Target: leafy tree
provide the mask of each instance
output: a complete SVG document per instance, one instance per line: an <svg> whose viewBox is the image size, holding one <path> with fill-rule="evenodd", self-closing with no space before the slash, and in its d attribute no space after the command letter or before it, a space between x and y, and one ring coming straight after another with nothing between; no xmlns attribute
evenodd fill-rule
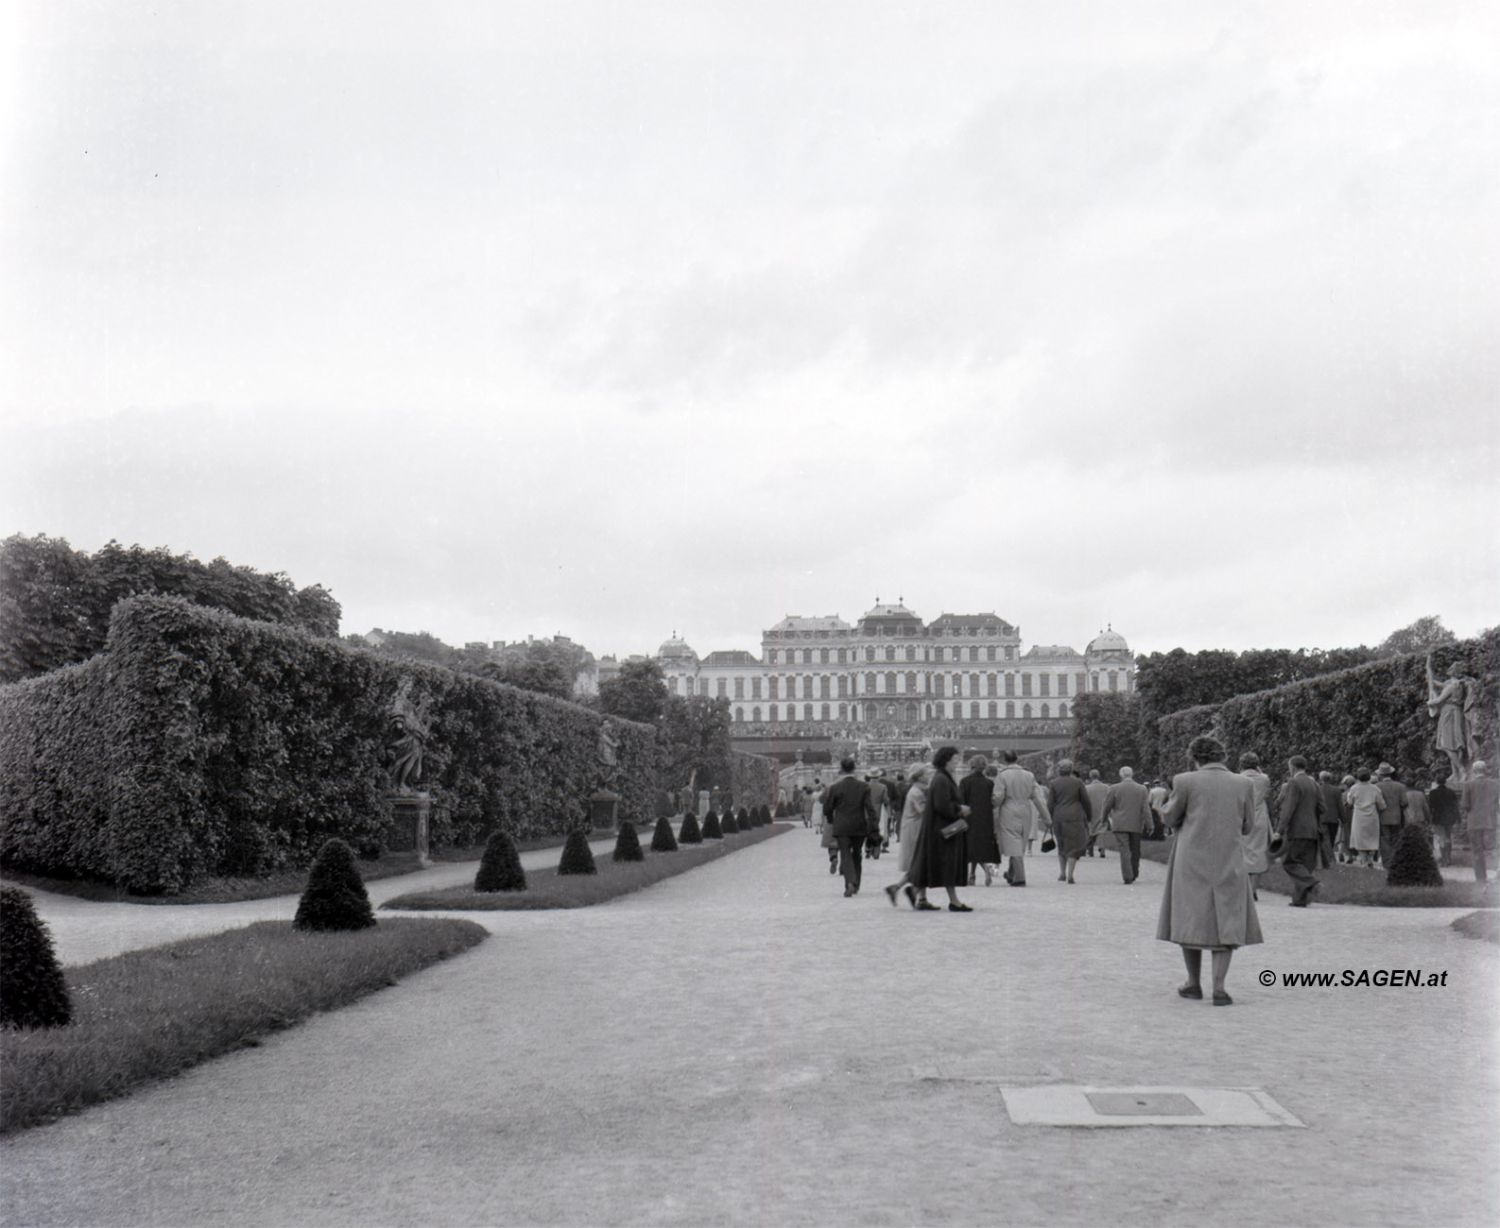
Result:
<svg viewBox="0 0 1500 1228"><path fill-rule="evenodd" d="M652 851L659 852L668 852L677 851L679 846L668 817L662 817L657 822L651 844Z"/></svg>
<svg viewBox="0 0 1500 1228"><path fill-rule="evenodd" d="M1136 696L1118 693L1090 693L1078 697L1074 705L1076 721L1072 747L1073 758L1079 763L1099 770L1110 779L1121 765L1141 766L1140 735L1140 702Z"/></svg>
<svg viewBox="0 0 1500 1228"><path fill-rule="evenodd" d="M733 783L732 725L729 701L698 696L685 698L673 696L667 702L661 723L658 741L662 752L664 778L674 787L684 787L692 779L695 789L730 788Z"/></svg>
<svg viewBox="0 0 1500 1228"><path fill-rule="evenodd" d="M669 698L664 676L658 662L653 659L626 662L621 667L618 675L600 684L599 692L602 710L607 714L654 725L661 721Z"/></svg>
<svg viewBox="0 0 1500 1228"><path fill-rule="evenodd" d="M496 829L487 841L475 879L474 888L476 892L523 891L527 889L526 876L515 844L509 833L501 829Z"/></svg>
<svg viewBox="0 0 1500 1228"><path fill-rule="evenodd" d="M294 919L294 927L301 930L322 931L342 931L368 928L376 924L367 893L357 867L353 850L341 839L329 839L320 849L310 870L308 884L300 900Z"/></svg>
<svg viewBox="0 0 1500 1228"><path fill-rule="evenodd" d="M342 611L340 603L321 585L315 584L298 590L294 599L294 621L313 634L331 638L338 637Z"/></svg>
<svg viewBox="0 0 1500 1228"><path fill-rule="evenodd" d="M1456 637L1448 630L1438 616L1424 616L1410 624L1391 633L1376 649L1377 657L1386 657L1410 653L1423 652L1430 648L1456 643Z"/></svg>
<svg viewBox="0 0 1500 1228"><path fill-rule="evenodd" d="M0 886L0 1026L23 1028L63 1026L71 1021L71 1007L67 986L57 961L47 924L37 916L31 896L18 888Z"/></svg>
<svg viewBox="0 0 1500 1228"><path fill-rule="evenodd" d="M377 627L367 636L356 635L349 637L351 643L371 649L381 655L392 658L418 661L450 668L454 667L456 650L426 631L413 632L386 631Z"/></svg>

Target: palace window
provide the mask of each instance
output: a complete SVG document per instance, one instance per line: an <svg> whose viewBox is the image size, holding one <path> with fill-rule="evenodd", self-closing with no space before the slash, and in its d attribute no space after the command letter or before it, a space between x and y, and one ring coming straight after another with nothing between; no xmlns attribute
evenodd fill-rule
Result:
<svg viewBox="0 0 1500 1228"><path fill-rule="evenodd" d="M840 722L848 719L848 703L840 703L838 709Z"/></svg>
<svg viewBox="0 0 1500 1228"><path fill-rule="evenodd" d="M981 689L980 674L970 674L969 685L969 693L971 697L978 697L981 693Z"/></svg>
<svg viewBox="0 0 1500 1228"><path fill-rule="evenodd" d="M996 646L992 645L987 647L986 654L986 659L992 662L996 660L997 656L997 651Z"/></svg>
<svg viewBox="0 0 1500 1228"><path fill-rule="evenodd" d="M840 674L838 677L838 696L845 699L849 693L849 678L847 674Z"/></svg>
<svg viewBox="0 0 1500 1228"><path fill-rule="evenodd" d="M914 694L918 692L917 672L911 671L906 674L906 692L909 694Z"/></svg>
<svg viewBox="0 0 1500 1228"><path fill-rule="evenodd" d="M1080 672L1075 675L1075 695L1082 695L1086 693L1087 689L1087 674Z"/></svg>
<svg viewBox="0 0 1500 1228"><path fill-rule="evenodd" d="M980 706L978 702L970 702L970 719L978 719L980 714Z"/></svg>
<svg viewBox="0 0 1500 1228"><path fill-rule="evenodd" d="M889 694L894 694L897 689L897 674L894 671L885 673L885 691Z"/></svg>
<svg viewBox="0 0 1500 1228"><path fill-rule="evenodd" d="M1023 719L1030 719L1032 716L1032 709L1030 704L1024 704L1023 706L1022 713Z"/></svg>
<svg viewBox="0 0 1500 1228"><path fill-rule="evenodd" d="M809 703L805 703L803 706L803 720L810 722L813 720L813 706Z"/></svg>
<svg viewBox="0 0 1500 1228"><path fill-rule="evenodd" d="M868 672L865 676L865 694L875 694L877 685L877 675L873 672Z"/></svg>
<svg viewBox="0 0 1500 1228"><path fill-rule="evenodd" d="M980 659L978 646L971 646L969 658L971 662L976 662Z"/></svg>
<svg viewBox="0 0 1500 1228"><path fill-rule="evenodd" d="M1112 670L1108 674L1108 687L1109 691L1114 692L1118 690L1118 676L1116 671Z"/></svg>
<svg viewBox="0 0 1500 1228"><path fill-rule="evenodd" d="M741 676L734 679L734 697L737 701L745 699L744 692L744 680Z"/></svg>
<svg viewBox="0 0 1500 1228"><path fill-rule="evenodd" d="M934 717L939 719L943 718L944 714L945 705L943 701L936 701L932 706L933 713Z"/></svg>
<svg viewBox="0 0 1500 1228"><path fill-rule="evenodd" d="M1064 674L1057 675L1058 687L1058 695L1062 696L1067 694L1068 686L1068 675Z"/></svg>
<svg viewBox="0 0 1500 1228"><path fill-rule="evenodd" d="M831 720L831 706L827 703L821 704L821 718L824 722Z"/></svg>
<svg viewBox="0 0 1500 1228"><path fill-rule="evenodd" d="M1093 674L1091 677L1091 690L1094 692L1098 692L1100 688L1100 679L1098 674Z"/></svg>
<svg viewBox="0 0 1500 1228"><path fill-rule="evenodd" d="M988 717L995 720L998 716L998 703L992 700L988 704Z"/></svg>
<svg viewBox="0 0 1500 1228"><path fill-rule="evenodd" d="M772 723L779 723L779 704L772 703L769 707L769 721Z"/></svg>
<svg viewBox="0 0 1500 1228"><path fill-rule="evenodd" d="M908 662L912 662L916 661L916 645L907 645L906 650L906 659Z"/></svg>
<svg viewBox="0 0 1500 1228"><path fill-rule="evenodd" d="M1014 719L1015 715L1015 705L1013 701L1007 701L1005 705L1005 717L1008 719Z"/></svg>
<svg viewBox="0 0 1500 1228"><path fill-rule="evenodd" d="M762 699L762 680L759 676L752 679L752 699L757 700Z"/></svg>
<svg viewBox="0 0 1500 1228"><path fill-rule="evenodd" d="M779 698L779 676L772 675L768 680L768 698L774 700ZM790 696L790 686L788 689ZM770 719L775 720L774 716Z"/></svg>
<svg viewBox="0 0 1500 1228"><path fill-rule="evenodd" d="M1041 718L1046 719L1050 717L1049 706L1046 702L1040 705L1040 714Z"/></svg>
<svg viewBox="0 0 1500 1228"><path fill-rule="evenodd" d="M830 651L827 647L820 649L820 663L825 665L830 662Z"/></svg>
<svg viewBox="0 0 1500 1228"><path fill-rule="evenodd" d="M1005 651L1005 660L1014 660L1016 653L1015 645L1007 645Z"/></svg>
<svg viewBox="0 0 1500 1228"><path fill-rule="evenodd" d="M820 676L820 698L827 699L831 697L831 678L827 675Z"/></svg>
<svg viewBox="0 0 1500 1228"><path fill-rule="evenodd" d="M1051 675L1046 673L1042 673L1039 679L1040 687L1039 694L1047 697L1050 693L1050 687Z"/></svg>
<svg viewBox="0 0 1500 1228"><path fill-rule="evenodd" d="M667 680L670 693L675 694L678 692L679 682L678 678L674 675Z"/></svg>
<svg viewBox="0 0 1500 1228"><path fill-rule="evenodd" d="M758 725L761 721L761 709L758 705L752 708L752 721Z"/></svg>
<svg viewBox="0 0 1500 1228"><path fill-rule="evenodd" d="M865 648L865 658L867 662L874 662L876 658L876 650L872 645Z"/></svg>
<svg viewBox="0 0 1500 1228"><path fill-rule="evenodd" d="M1032 675L1028 673L1023 673L1021 677L1022 687L1021 694L1029 697L1032 693Z"/></svg>
<svg viewBox="0 0 1500 1228"><path fill-rule="evenodd" d="M932 676L933 688L933 694L940 696L945 695L945 686L946 676L941 674L936 674Z"/></svg>
<svg viewBox="0 0 1500 1228"><path fill-rule="evenodd" d="M987 694L992 697L997 695L997 675L992 673L987 675Z"/></svg>
<svg viewBox="0 0 1500 1228"><path fill-rule="evenodd" d="M896 647L892 645L893 646L887 646L885 653L885 660L889 662L897 660Z"/></svg>
<svg viewBox="0 0 1500 1228"><path fill-rule="evenodd" d="M727 698L727 679L721 677L716 680L716 696L719 698Z"/></svg>
<svg viewBox="0 0 1500 1228"><path fill-rule="evenodd" d="M1068 705L1065 703L1060 703L1058 714L1060 718L1066 718L1068 715Z"/></svg>
<svg viewBox="0 0 1500 1228"><path fill-rule="evenodd" d="M840 647L837 651L837 662L840 664L846 664L846 659L847 649Z"/></svg>
<svg viewBox="0 0 1500 1228"><path fill-rule="evenodd" d="M1005 676L1005 694L1012 697L1015 693L1015 675L1008 672Z"/></svg>
<svg viewBox="0 0 1500 1228"><path fill-rule="evenodd" d="M936 646L933 651L934 653L933 660L937 662L942 662L944 659L944 648L941 646Z"/></svg>

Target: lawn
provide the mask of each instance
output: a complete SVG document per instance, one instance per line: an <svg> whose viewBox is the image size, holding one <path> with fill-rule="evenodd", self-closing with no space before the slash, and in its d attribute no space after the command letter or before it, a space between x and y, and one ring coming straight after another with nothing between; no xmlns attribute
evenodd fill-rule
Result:
<svg viewBox="0 0 1500 1228"><path fill-rule="evenodd" d="M579 908L594 905L644 888L745 847L791 830L791 824L778 823L695 845L681 845L676 852L658 853L644 847L644 862L614 862L608 854L596 857L597 875L558 875L555 869L527 872L528 889L520 892L478 893L469 885L397 896L382 906L387 909L486 911ZM643 846L649 845L650 830L643 835Z"/></svg>
<svg viewBox="0 0 1500 1228"><path fill-rule="evenodd" d="M1336 864L1313 871L1321 886L1312 898L1315 904L1341 904L1400 907L1489 908L1500 902L1492 886L1472 882L1472 870L1448 867L1443 872L1446 881L1442 887L1388 887L1384 870ZM1258 890L1291 896L1292 882L1278 863L1261 878ZM1168 841L1142 842L1142 858L1166 863L1170 847Z"/></svg>
<svg viewBox="0 0 1500 1228"><path fill-rule="evenodd" d="M0 1031L0 1066L5 1071L0 1093L0 1133L14 1131L122 1094L144 1083L168 1077L215 1056L257 1043L258 1038L396 983L403 976L469 949L488 935L485 928L461 919L387 919L376 927L348 933L304 933L285 922L261 922L245 928L133 952L65 971L75 1020L68 1027Z"/></svg>

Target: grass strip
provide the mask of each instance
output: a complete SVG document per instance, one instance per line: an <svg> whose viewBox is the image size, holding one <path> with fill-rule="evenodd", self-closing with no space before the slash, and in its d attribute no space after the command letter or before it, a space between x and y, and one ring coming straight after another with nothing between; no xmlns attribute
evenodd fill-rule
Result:
<svg viewBox="0 0 1500 1228"><path fill-rule="evenodd" d="M792 829L789 823L753 829L699 845L686 845L671 853L647 852L643 862L615 862L607 855L596 857L597 875L558 875L555 869L527 872L528 890L517 892L479 893L469 885L403 894L384 903L383 909L486 911L585 908L641 889Z"/></svg>
<svg viewBox="0 0 1500 1228"><path fill-rule="evenodd" d="M1486 891L1486 884L1449 879L1440 887L1391 887L1386 884L1386 870L1336 864L1313 871L1321 886L1312 898L1314 904L1345 904L1361 906L1452 908L1491 908L1496 906L1497 898ZM1268 891L1291 896L1292 884L1281 865L1274 864L1260 879L1259 889L1262 894ZM1166 864L1171 846L1168 841L1142 842L1142 858ZM1445 867L1445 875L1453 874L1453 867Z"/></svg>
<svg viewBox="0 0 1500 1228"><path fill-rule="evenodd" d="M122 1095L145 1083L168 1077L210 1058L257 1042L259 1038L393 984L401 977L471 948L488 935L482 926L457 918L402 918L350 933L307 933L294 930L289 922L260 922L244 928L124 954L64 971L73 1003L74 1023L64 1028L0 1031L0 1134L16 1130Z"/></svg>

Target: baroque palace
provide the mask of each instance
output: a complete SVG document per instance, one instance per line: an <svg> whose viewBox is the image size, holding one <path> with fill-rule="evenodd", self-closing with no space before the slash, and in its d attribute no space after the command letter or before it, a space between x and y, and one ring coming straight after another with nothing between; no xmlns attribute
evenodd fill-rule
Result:
<svg viewBox="0 0 1500 1228"><path fill-rule="evenodd" d="M1124 637L1110 629L1093 638L1082 653L1062 645L1034 645L1023 653L1020 629L994 614L942 615L929 624L902 604L877 604L852 625L835 616L787 616L763 633L760 658L746 651L716 651L702 657L674 633L656 654L672 693L729 699L735 748L785 761L821 762L845 753L855 753L864 765L906 762L945 740L966 751L1032 750L1058 746L1072 736L1071 708L1078 696L1092 692L1132 692L1135 663Z"/></svg>

